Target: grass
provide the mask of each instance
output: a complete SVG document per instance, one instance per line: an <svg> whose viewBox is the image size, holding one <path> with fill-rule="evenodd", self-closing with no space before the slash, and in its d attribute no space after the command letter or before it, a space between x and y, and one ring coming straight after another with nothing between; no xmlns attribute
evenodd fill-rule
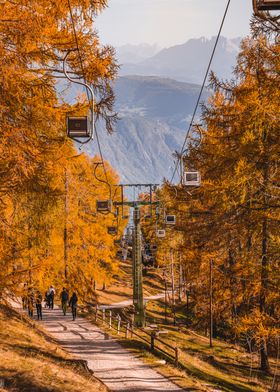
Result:
<svg viewBox="0 0 280 392"><path fill-rule="evenodd" d="M0 391L23 392L104 392L109 390L103 384L84 368L81 362L74 360L64 351L47 335L37 326L24 316L20 315L14 310L4 305L0 305Z"/></svg>
<svg viewBox="0 0 280 392"><path fill-rule="evenodd" d="M159 363L160 354L154 355L149 352L149 346L135 338L127 340L116 335L115 331L108 329L108 333L119 339L121 344L131 350L139 357L154 367L161 373L188 391L214 391L237 392L268 392L272 384L272 378L262 373L258 368L258 359L256 355L252 357L240 347L220 340L214 340L214 347L210 349L208 338L184 327L176 327L172 326L173 318L171 311L168 307L167 324L165 324L164 301L154 301L147 304L146 314L148 323L157 324L160 329L168 330L168 334L161 335L161 339L174 346L178 347L180 351L180 370L169 364L163 365ZM131 282L131 271L128 264L124 264L119 281L108 289L104 295L99 298L99 303L111 303L126 300L133 290L130 284L127 288L127 282ZM163 282L156 270L144 278L144 285L145 295L153 295L163 290ZM185 306L179 306L176 310L177 321L183 324L187 321ZM118 301L114 301L114 293L118 293ZM275 365L274 361L271 359L272 369ZM111 291L113 293L113 297L109 296ZM107 328L102 324L102 328Z"/></svg>

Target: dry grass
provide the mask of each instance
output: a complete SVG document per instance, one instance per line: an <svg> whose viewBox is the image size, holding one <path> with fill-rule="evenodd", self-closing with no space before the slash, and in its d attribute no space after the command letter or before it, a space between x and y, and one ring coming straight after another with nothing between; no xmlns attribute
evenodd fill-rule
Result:
<svg viewBox="0 0 280 392"><path fill-rule="evenodd" d="M103 384L84 369L80 364L75 361L67 354L47 335L26 318L8 307L0 304L0 391L23 392L104 392L109 390Z"/></svg>
<svg viewBox="0 0 280 392"><path fill-rule="evenodd" d="M175 383L188 391L215 391L219 392L223 391L232 392L265 392L269 391L272 384L272 378L265 375L258 370L257 365L257 357L254 358L252 374L250 376L250 356L237 346L233 346L217 340L214 341L214 348L210 349L203 336L195 335L190 331L185 330L180 332L176 331L173 327L169 328L169 334L162 339L171 345L180 347L180 367L176 368L171 364L162 364L159 359L165 357L159 352L152 354L149 350L149 345L135 337L128 339L124 339L124 332L120 335L116 335L115 329L109 329L107 325L100 322L100 327L106 330L108 334L119 340L120 344L131 351L138 357Z"/></svg>
<svg viewBox="0 0 280 392"><path fill-rule="evenodd" d="M104 305L121 302L132 298L133 289L132 282L132 269L131 260L125 261L127 262L120 261L120 270L119 275L115 281L104 290L102 290L99 286L96 290L99 304L104 304ZM144 296L148 296L157 294L164 290L164 283L155 269L153 273L150 272L148 276L144 277Z"/></svg>
<svg viewBox="0 0 280 392"><path fill-rule="evenodd" d="M159 357L150 353L148 345L134 339L130 340L120 339L121 344L128 348L150 365L155 366L158 371L185 389L191 391L216 391L239 392L269 392L273 379L259 371L257 356L252 357L240 347L218 340L214 340L214 348L209 348L209 342L207 338L185 328L179 329L170 325L164 325L164 305L162 301L147 303L147 316L148 322L155 323L162 329L168 329L168 335L162 335L161 338L174 347L178 346L180 350L180 370L170 365L163 365L159 363ZM123 272L119 281L110 287L103 296L99 298L100 303L108 303L119 302L128 299L132 292L131 277L131 268L126 262L122 267ZM156 270L144 278L144 293L152 295L163 290L163 282ZM168 323L172 325L172 311L168 308ZM113 330L109 330L103 325L101 326L106 328L109 334L116 336ZM272 368L276 364L271 360ZM114 301L116 293L118 300Z"/></svg>

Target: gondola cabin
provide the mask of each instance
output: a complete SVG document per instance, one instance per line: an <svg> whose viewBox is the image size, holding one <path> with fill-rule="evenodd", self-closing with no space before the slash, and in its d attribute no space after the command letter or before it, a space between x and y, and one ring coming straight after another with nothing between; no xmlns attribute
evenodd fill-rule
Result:
<svg viewBox="0 0 280 392"><path fill-rule="evenodd" d="M113 235L117 235L118 232L117 227L113 226L109 226L111 227L107 227L107 230L108 234Z"/></svg>
<svg viewBox="0 0 280 392"><path fill-rule="evenodd" d="M105 200L107 201L96 201L96 208L97 212L110 212L111 210L111 201L109 200Z"/></svg>
<svg viewBox="0 0 280 392"><path fill-rule="evenodd" d="M253 0L253 6L255 11L259 11L280 10L280 0Z"/></svg>
<svg viewBox="0 0 280 392"><path fill-rule="evenodd" d="M165 223L169 225L175 225L176 223L176 216L174 215L166 215L165 218Z"/></svg>
<svg viewBox="0 0 280 392"><path fill-rule="evenodd" d="M164 238L166 233L165 234L165 230L161 229L160 229L158 230L157 230L156 234L158 238Z"/></svg>
<svg viewBox="0 0 280 392"><path fill-rule="evenodd" d="M184 175L184 184L185 186L198 187L201 185L201 177L199 172L197 171L195 172L185 172Z"/></svg>
<svg viewBox="0 0 280 392"><path fill-rule="evenodd" d="M75 116L67 116L67 136L70 138L88 138L90 137L90 133L88 117L86 116L77 117Z"/></svg>

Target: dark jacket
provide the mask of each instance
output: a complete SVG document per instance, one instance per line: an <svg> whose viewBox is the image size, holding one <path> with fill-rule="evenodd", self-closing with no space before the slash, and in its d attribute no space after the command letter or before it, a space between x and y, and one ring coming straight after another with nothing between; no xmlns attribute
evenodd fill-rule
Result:
<svg viewBox="0 0 280 392"><path fill-rule="evenodd" d="M78 298L76 294L74 292L70 299L69 304L69 306L76 307L77 307Z"/></svg>
<svg viewBox="0 0 280 392"><path fill-rule="evenodd" d="M65 290L64 289L61 293L61 301L63 302L67 302L69 298L68 292Z"/></svg>

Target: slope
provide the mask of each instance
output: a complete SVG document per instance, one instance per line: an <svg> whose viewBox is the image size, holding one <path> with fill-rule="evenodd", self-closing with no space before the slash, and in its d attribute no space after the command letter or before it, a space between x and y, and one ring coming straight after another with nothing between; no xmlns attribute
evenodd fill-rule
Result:
<svg viewBox="0 0 280 392"><path fill-rule="evenodd" d="M7 306L0 305L0 390L16 392L82 392L86 391L91 392L104 392L109 390L102 383L85 370L81 364L74 360L60 348L41 330L26 318Z"/></svg>
<svg viewBox="0 0 280 392"><path fill-rule="evenodd" d="M175 379L177 384L186 390L195 391L220 392L224 391L231 392L266 392L272 384L272 376L265 375L259 368L257 352L251 354L242 347L232 342L227 342L220 339L214 339L214 348L209 348L209 337L204 336L198 326L196 331L188 327L188 323L191 312L188 311L184 298L183 302L176 305L176 313L177 325L173 326L173 315L174 309L169 298L167 305L167 318L165 322L165 306L164 299L157 301L147 301L146 312L147 324L157 325L159 330L168 332L160 335L160 339L173 347L179 347L179 355L180 369L160 363L157 358L149 352L149 347L135 336L129 341L125 339L119 341L124 345L150 364L154 365L157 370L167 377ZM105 290L97 290L100 305L129 299L132 295L131 274L132 274L130 262L121 262L121 273L116 282ZM144 291L146 296L164 291L164 281L162 271L157 268L148 270L148 274L144 276ZM130 317L131 308L125 309L112 309L113 314L121 313L123 317ZM271 358L273 373L277 368L277 361ZM116 335L112 329L106 330L120 339L120 335ZM102 328L106 325L102 322ZM142 332L137 330L138 334Z"/></svg>
<svg viewBox="0 0 280 392"><path fill-rule="evenodd" d="M123 181L130 182L159 182L165 177L169 177L171 173L174 159L171 155L181 146L199 92L200 86L194 84L178 82L174 80L165 78L133 76L119 77L115 86L116 100L116 109L119 114L119 120L116 126L116 132L112 135L106 135L105 131L100 132L101 136L101 143L105 158L110 161L120 174ZM87 150L91 156L98 153L95 142ZM207 99L208 93L204 92L203 99Z"/></svg>

